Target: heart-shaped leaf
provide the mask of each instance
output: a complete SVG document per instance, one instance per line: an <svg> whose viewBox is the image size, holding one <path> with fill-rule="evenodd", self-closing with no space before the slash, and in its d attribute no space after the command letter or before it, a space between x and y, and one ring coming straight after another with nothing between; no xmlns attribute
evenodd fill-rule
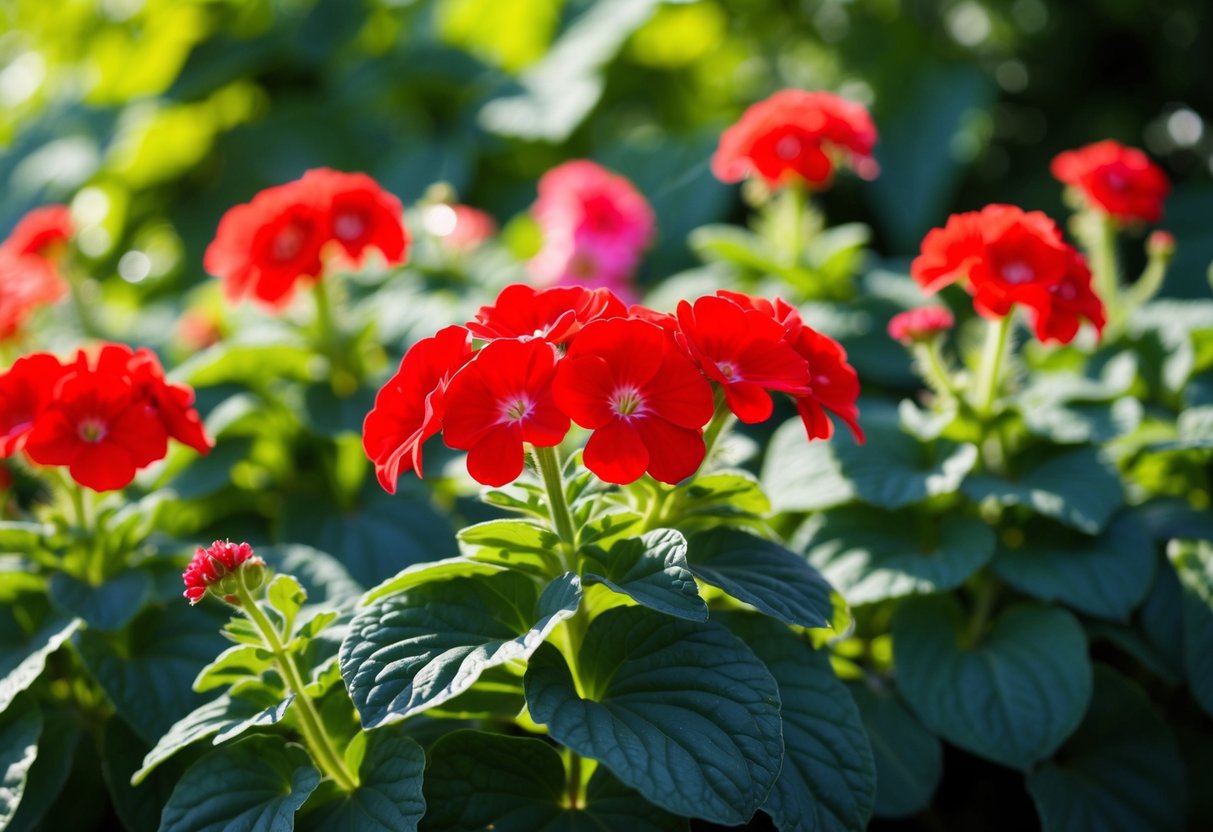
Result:
<svg viewBox="0 0 1213 832"><path fill-rule="evenodd" d="M414 740L385 729L362 734L366 745L359 771L359 786L350 793L334 792L333 799L319 806L299 820L298 828L318 832L414 832L427 807L422 792L422 780L426 765L425 753Z"/></svg>
<svg viewBox="0 0 1213 832"><path fill-rule="evenodd" d="M916 814L928 806L942 775L943 765L943 745L902 703L896 693L890 689L875 691L862 684L849 684L849 689L859 710L874 756L877 783L874 811L877 816L899 818Z"/></svg>
<svg viewBox="0 0 1213 832"><path fill-rule="evenodd" d="M641 537L617 541L608 552L593 546L583 551L582 578L586 583L601 583L613 590L628 596L638 603L665 614L702 621L708 618L707 606L700 596L695 577L688 569L686 540L679 532L669 529L658 529L646 533Z"/></svg>

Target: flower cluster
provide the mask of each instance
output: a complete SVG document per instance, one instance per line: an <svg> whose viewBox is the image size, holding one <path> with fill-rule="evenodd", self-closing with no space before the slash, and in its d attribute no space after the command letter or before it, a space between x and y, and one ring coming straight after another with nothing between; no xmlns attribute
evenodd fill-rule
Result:
<svg viewBox="0 0 1213 832"><path fill-rule="evenodd" d="M74 481L97 492L125 488L133 479L137 470L165 457L169 437L205 454L213 446L193 405L193 390L167 381L157 355L144 348L134 350L122 344L106 344L92 356L81 349L71 362L63 362L49 353L36 353L19 359L0 376L0 457L9 457L22 450L30 461L42 465L66 466Z"/></svg>
<svg viewBox="0 0 1213 832"><path fill-rule="evenodd" d="M404 262L409 244L401 202L366 175L316 168L295 181L261 191L248 203L231 208L221 219L216 236L205 253L204 266L212 274L222 279L227 297L233 301L250 296L274 310L290 302L299 283L319 280L330 261L358 267L374 249L392 266Z"/></svg>
<svg viewBox="0 0 1213 832"><path fill-rule="evenodd" d="M724 182L735 182L756 175L773 188L796 182L817 190L828 186L839 163L846 163L863 178L873 179L880 169L871 155L878 135L869 113L863 106L829 93L787 89L751 106L738 121L724 132L711 164L713 173Z"/></svg>
<svg viewBox="0 0 1213 832"><path fill-rule="evenodd" d="M595 288L606 288L627 297L631 280L643 252L652 241L655 230L655 215L643 195L627 180L588 160L575 160L558 166L545 173L538 185L538 198L531 211L543 235L543 249L529 262L530 269L539 285L580 285Z"/></svg>
<svg viewBox="0 0 1213 832"><path fill-rule="evenodd" d="M930 339L939 333L951 330L955 324L954 317L948 308L935 306L925 306L898 313L889 321L887 330L890 337L904 344L909 344Z"/></svg>
<svg viewBox="0 0 1213 832"><path fill-rule="evenodd" d="M1059 154L1052 162L1051 171L1054 177L1066 185L1076 189L1086 203L1098 211L1122 223L1144 222L1153 223L1161 219L1163 203L1169 192L1170 185L1165 173L1140 150L1124 146L1112 140L1105 140Z"/></svg>
<svg viewBox="0 0 1213 832"><path fill-rule="evenodd" d="M247 576L246 585L253 589L260 584L264 562L260 557L254 555L252 548L247 542L234 544L229 541L215 541L208 548L199 547L183 574L185 589L183 594L194 606L213 588L216 593L229 603L238 603L233 586L224 587L225 579L234 579L238 572L252 570L253 574Z"/></svg>
<svg viewBox="0 0 1213 832"><path fill-rule="evenodd" d="M544 290L513 284L465 326L451 326L413 345L382 390L364 424L364 447L385 490L394 491L402 466L422 475L422 444L440 432L449 447L468 451L468 472L483 485L500 486L515 480L523 470L525 442L540 448L561 444L573 423L591 432L583 454L584 465L606 482L627 484L646 474L672 485L695 473L705 457L704 429L717 412L714 385L730 412L749 424L772 416L771 390L793 398L810 438L829 437L834 429L826 411L841 419L862 439L857 422L858 379L840 344L806 326L795 307L729 291L680 304L676 316L624 304L606 288L556 287Z"/></svg>
<svg viewBox="0 0 1213 832"><path fill-rule="evenodd" d="M60 275L56 264L59 252L73 234L73 226L67 206L49 205L31 211L16 225L10 235L0 246L0 340L7 339L21 331L30 315L39 308L60 300L67 292L67 285Z"/></svg>
<svg viewBox="0 0 1213 832"><path fill-rule="evenodd" d="M976 312L988 318L1005 318L1016 304L1028 308L1037 337L1042 341L1071 342L1084 318L1100 332L1105 322L1104 305L1091 288L1091 274L1082 255L1065 241L1056 224L1041 212L1026 212L1015 206L994 204L979 211L952 215L942 229L932 229L923 240L921 254L911 263L911 275L928 294L954 282L962 282L974 298Z"/></svg>

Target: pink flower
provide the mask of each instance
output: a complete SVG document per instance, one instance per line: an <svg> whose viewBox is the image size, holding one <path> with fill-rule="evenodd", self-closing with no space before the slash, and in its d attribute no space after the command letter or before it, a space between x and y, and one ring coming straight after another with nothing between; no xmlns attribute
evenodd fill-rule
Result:
<svg viewBox="0 0 1213 832"><path fill-rule="evenodd" d="M627 180L588 160L574 160L548 171L539 182L539 197L531 211L543 232L543 248L530 263L531 271L540 285L580 285L592 288L606 287L625 294L641 255L651 242L655 231L655 218L651 207L641 193Z"/></svg>
<svg viewBox="0 0 1213 832"><path fill-rule="evenodd" d="M915 341L926 340L938 333L948 331L955 325L954 317L950 311L943 307L926 306L904 311L894 316L889 322L887 330L890 338L908 344Z"/></svg>

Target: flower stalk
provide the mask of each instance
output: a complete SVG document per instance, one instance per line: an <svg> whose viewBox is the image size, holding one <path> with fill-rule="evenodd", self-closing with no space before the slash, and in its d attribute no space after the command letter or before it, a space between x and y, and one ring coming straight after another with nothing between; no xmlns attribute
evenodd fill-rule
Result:
<svg viewBox="0 0 1213 832"><path fill-rule="evenodd" d="M999 390L999 383L1002 367L1012 328L1012 316L1008 314L997 321L988 321L986 339L982 352L977 387L977 395L974 405L979 416L986 421L992 415Z"/></svg>

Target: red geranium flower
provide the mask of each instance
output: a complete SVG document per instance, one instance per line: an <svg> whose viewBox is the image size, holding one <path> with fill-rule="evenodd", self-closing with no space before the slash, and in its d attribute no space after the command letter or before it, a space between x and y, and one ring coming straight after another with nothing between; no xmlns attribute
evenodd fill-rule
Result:
<svg viewBox="0 0 1213 832"><path fill-rule="evenodd" d="M66 374L56 388L53 401L38 415L26 439L25 450L30 459L39 464L68 466L70 475L80 484L97 491L121 489L132 481L138 469L164 457L167 450L168 435L162 423L137 395L129 377L120 374L86 371L76 368Z"/></svg>
<svg viewBox="0 0 1213 832"><path fill-rule="evenodd" d="M471 358L470 333L462 327L451 326L440 330L435 336L416 342L404 357L397 371L378 393L373 410L366 417L363 427L363 443L366 454L375 464L378 480L386 491L394 494L401 465L407 457L409 467L422 477L422 445L441 430L444 416L444 394L451 376Z"/></svg>
<svg viewBox="0 0 1213 832"><path fill-rule="evenodd" d="M857 373L848 362L845 350L838 342L806 325L797 309L778 298L773 301L721 289L717 294L746 309L758 310L783 326L785 340L808 365L809 385L805 392L792 395L810 440L817 438L831 438L834 427L826 412L831 412L847 425L860 443L864 442L864 434L858 423L857 401L860 391Z"/></svg>
<svg viewBox="0 0 1213 832"><path fill-rule="evenodd" d="M773 404L767 389L794 394L806 393L810 389L808 364L786 340L784 328L773 317L755 309L745 309L726 297L700 297L693 305L686 301L679 303L677 316L681 334L692 357L708 377L722 385L729 407L741 421L752 424L764 421L772 414Z"/></svg>
<svg viewBox="0 0 1213 832"><path fill-rule="evenodd" d="M190 602L191 606L196 604L204 597L211 586L246 566L264 566L264 561L259 557L255 556L251 547L247 542L234 544L229 541L216 541L206 548L199 547L183 574L183 578L186 588L183 594ZM228 602L235 602L235 597L227 597Z"/></svg>
<svg viewBox="0 0 1213 832"><path fill-rule="evenodd" d="M1103 305L1091 289L1091 276L1082 256L1064 240L1058 227L1042 212L1026 212L1012 205L990 205L980 211L951 216L944 228L931 230L923 241L922 253L911 263L911 275L928 294L956 281L963 282L974 298L975 309L984 317L997 319L1008 315L1016 304L1029 308L1037 338L1065 343L1073 339L1081 317L1088 319L1099 332L1104 324Z"/></svg>
<svg viewBox="0 0 1213 832"><path fill-rule="evenodd" d="M554 344L568 344L586 324L599 319L625 316L627 312L623 304L610 290L603 288L592 290L578 286L560 287L538 290L525 284L513 284L502 290L493 305L481 307L474 320L467 323L467 327L477 338L492 340L500 338L518 339L541 338Z"/></svg>
<svg viewBox="0 0 1213 832"><path fill-rule="evenodd" d="M73 235L74 227L68 207L60 204L53 204L34 209L25 215L14 228L7 239L0 246L18 255L32 255L47 257L50 249L59 244L68 242Z"/></svg>
<svg viewBox="0 0 1213 832"><path fill-rule="evenodd" d="M1078 190L1089 205L1121 222L1156 222L1162 217L1162 205L1170 190L1170 184L1164 172L1141 150L1124 146L1112 140L1104 140L1078 149L1064 152L1054 158L1051 165L1052 175L1063 183Z"/></svg>
<svg viewBox="0 0 1213 832"><path fill-rule="evenodd" d="M950 330L955 324L954 316L946 307L928 306L908 310L897 314L889 321L887 329L889 337L906 344L927 339L938 333Z"/></svg>
<svg viewBox="0 0 1213 832"><path fill-rule="evenodd" d="M695 472L703 460L705 449L701 428L710 420L714 408L711 387L692 362L680 351L669 334L656 325L637 319L612 319L591 323L581 332L558 367L553 389L557 405L580 426L593 430L582 457L586 467L606 482L625 484L636 480L646 471L657 480L673 485Z"/></svg>
<svg viewBox="0 0 1213 832"><path fill-rule="evenodd" d="M815 189L829 184L838 161L845 161L863 178L874 179L879 169L871 153L878 137L867 108L829 93L789 89L779 92L747 109L739 121L724 132L712 161L712 172L723 182L736 182L755 174L773 188L800 181Z"/></svg>
<svg viewBox="0 0 1213 832"><path fill-rule="evenodd" d="M449 447L468 451L467 465L470 476L484 485L502 486L516 479L524 468L524 443L550 448L561 443L570 428L570 419L556 407L552 394L552 383L556 370L558 354L554 346L542 340L521 341L500 339L490 343L452 377L445 394L444 440Z"/></svg>
<svg viewBox="0 0 1213 832"><path fill-rule="evenodd" d="M96 359L97 373L116 375L126 374L132 383L134 394L160 420L169 436L203 454L208 453L215 443L207 436L201 419L194 407L194 391L189 387L170 383L166 380L162 366L156 354L147 348L134 349L122 344L108 344L103 346ZM77 361L87 363L87 359L81 354Z"/></svg>
<svg viewBox="0 0 1213 832"><path fill-rule="evenodd" d="M20 332L32 314L41 307L56 302L67 294L67 285L49 261L35 254L19 254L5 246L0 246L0 340L8 339Z"/></svg>
<svg viewBox="0 0 1213 832"><path fill-rule="evenodd" d="M299 182L299 187L308 191L328 220L327 235L356 267L361 265L369 248L378 250L390 265L402 263L406 257L409 240L403 221L403 209L399 200L380 186L370 177L361 173L348 173L322 168L308 171Z"/></svg>
<svg viewBox="0 0 1213 832"><path fill-rule="evenodd" d="M37 418L51 401L55 387L67 370L55 356L47 353L37 353L16 360L10 369L0 374L0 457L6 458L11 456L22 447Z"/></svg>

